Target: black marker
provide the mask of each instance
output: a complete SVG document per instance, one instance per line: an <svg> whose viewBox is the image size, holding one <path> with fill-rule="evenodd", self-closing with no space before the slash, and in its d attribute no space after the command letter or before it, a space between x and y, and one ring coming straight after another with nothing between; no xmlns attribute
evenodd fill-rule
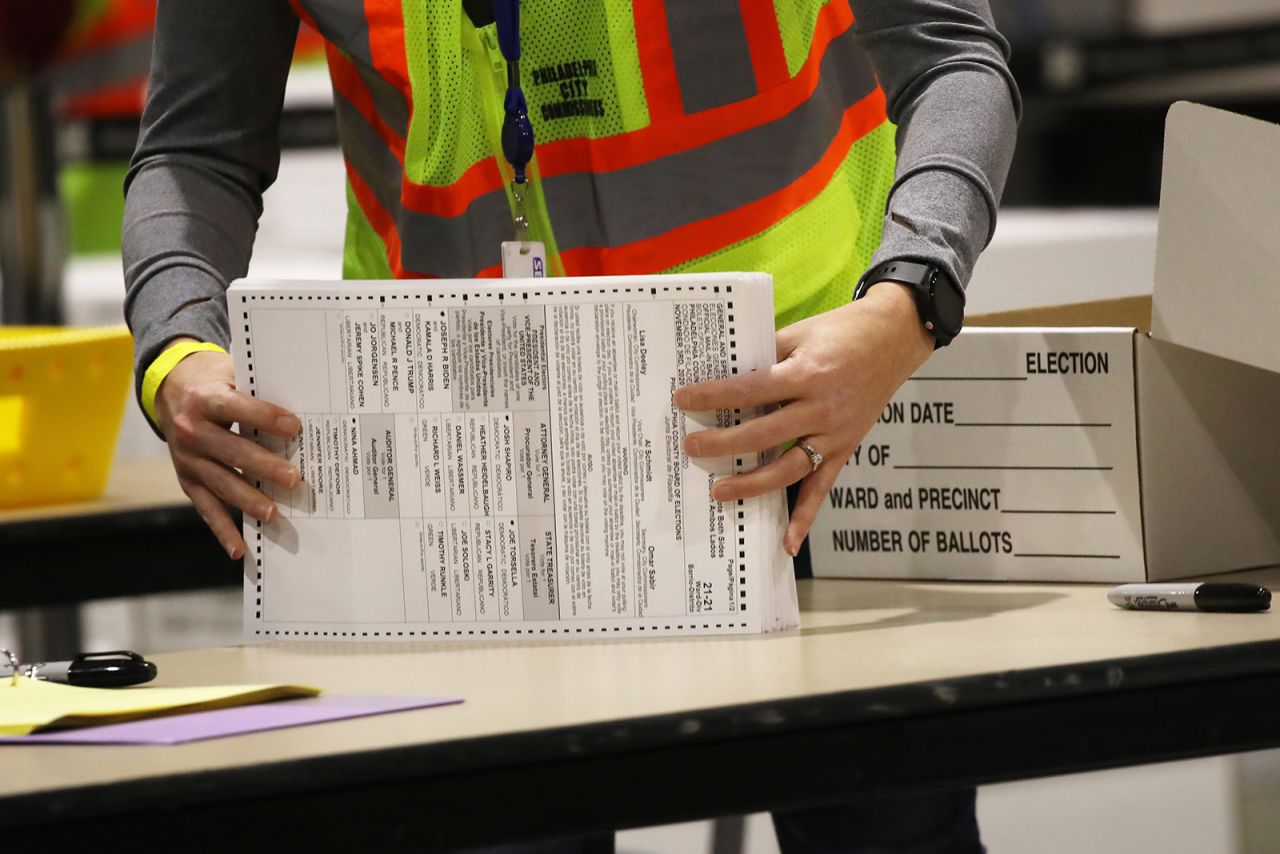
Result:
<svg viewBox="0 0 1280 854"><path fill-rule="evenodd" d="M32 678L84 687L114 688L140 684L151 681L157 674L157 667L136 653L127 651L78 654L72 661L25 664L18 667L19 674ZM0 664L0 678L12 677L12 667L8 664Z"/></svg>
<svg viewBox="0 0 1280 854"><path fill-rule="evenodd" d="M1134 610L1224 612L1257 612L1269 610L1271 593L1268 588L1256 585L1237 583L1190 582L1157 584L1127 584L1114 587L1108 594L1108 601L1119 607Z"/></svg>

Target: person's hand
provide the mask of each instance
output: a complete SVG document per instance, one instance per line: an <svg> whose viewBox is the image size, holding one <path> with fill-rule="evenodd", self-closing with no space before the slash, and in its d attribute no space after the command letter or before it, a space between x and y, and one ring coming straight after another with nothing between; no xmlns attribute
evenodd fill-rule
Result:
<svg viewBox="0 0 1280 854"><path fill-rule="evenodd" d="M225 505L232 505L253 517L269 523L278 511L273 501L245 480L238 469L248 476L292 489L301 478L296 466L229 429L237 421L245 433L252 429L284 438L296 437L302 427L297 416L282 407L258 399L236 389L233 362L228 354L204 350L185 357L165 378L156 393L155 408L158 424L169 445L170 453L181 487L232 560L244 555L246 544Z"/></svg>
<svg viewBox="0 0 1280 854"><path fill-rule="evenodd" d="M899 387L927 360L934 348L934 337L923 328L911 292L904 286L885 281L855 303L797 322L777 332L777 364L767 369L683 387L675 392L676 407L689 412L781 405L773 411L737 426L688 434L683 449L692 458L749 454L802 438L823 456L823 463L812 474L809 457L801 447L793 447L772 462L753 471L717 480L710 493L715 500L727 501L759 495L803 480L783 544L795 556L827 494L846 462Z"/></svg>

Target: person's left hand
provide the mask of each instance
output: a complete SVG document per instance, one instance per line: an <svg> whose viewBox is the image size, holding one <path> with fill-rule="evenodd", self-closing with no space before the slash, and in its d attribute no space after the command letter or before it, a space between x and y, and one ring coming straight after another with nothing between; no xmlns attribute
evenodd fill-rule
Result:
<svg viewBox="0 0 1280 854"><path fill-rule="evenodd" d="M753 471L720 479L712 486L711 497L722 502L755 496L803 480L783 544L795 556L827 494L846 462L899 387L927 360L934 348L934 338L922 325L912 296L907 287L887 282L870 289L861 300L784 327L777 335L777 364L767 369L679 388L674 395L677 408L689 412L781 405L775 410L734 427L689 433L684 440L684 450L692 458L749 454L802 438L824 457L822 465L814 472L803 449L794 446L772 462Z"/></svg>

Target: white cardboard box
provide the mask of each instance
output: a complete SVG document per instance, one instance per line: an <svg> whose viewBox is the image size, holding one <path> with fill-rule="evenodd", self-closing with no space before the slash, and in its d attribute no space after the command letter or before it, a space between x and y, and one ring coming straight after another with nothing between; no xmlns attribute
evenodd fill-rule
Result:
<svg viewBox="0 0 1280 854"><path fill-rule="evenodd" d="M809 548L816 576L1118 582L1186 577L1280 563L1280 226L1280 127L1192 104L1174 105L1168 119L1154 296L977 317L951 347L938 352L900 391L844 470L813 527Z"/></svg>

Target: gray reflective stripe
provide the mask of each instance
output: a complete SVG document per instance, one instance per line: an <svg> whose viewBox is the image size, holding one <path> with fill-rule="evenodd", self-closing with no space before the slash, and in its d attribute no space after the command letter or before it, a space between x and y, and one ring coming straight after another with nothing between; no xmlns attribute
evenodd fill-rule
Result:
<svg viewBox="0 0 1280 854"><path fill-rule="evenodd" d="M340 93L335 93L335 108L345 159L370 188L378 202L396 222L401 244L401 263L410 271L451 278L466 278L500 262L500 242L511 238L512 220L505 189L494 190L475 199L465 212L455 217L445 217L405 210L400 203L400 191L403 173L395 154L363 117Z"/></svg>
<svg viewBox="0 0 1280 854"><path fill-rule="evenodd" d="M675 0L665 4L669 35L685 113L692 113L743 100L758 93L739 0Z"/></svg>
<svg viewBox="0 0 1280 854"><path fill-rule="evenodd" d="M403 170L395 154L378 135L354 106L341 93L334 91L335 111L344 157L370 188L381 206L394 216L398 213L400 206L399 199Z"/></svg>
<svg viewBox="0 0 1280 854"><path fill-rule="evenodd" d="M82 56L51 69L47 78L54 93L61 96L72 96L120 85L144 78L150 69L152 34L148 32L143 35L122 43L105 47L93 53Z"/></svg>
<svg viewBox="0 0 1280 854"><path fill-rule="evenodd" d="M453 218L436 216L410 211L402 211L400 221L403 265L409 270L450 278L470 277L501 262L500 243L513 237L512 215L505 190L499 189L478 197L463 214Z"/></svg>
<svg viewBox="0 0 1280 854"><path fill-rule="evenodd" d="M729 212L788 186L818 163L837 132L846 109L874 91L877 82L865 53L855 44L852 29L833 41L822 61L818 86L810 98L782 118L704 146L625 169L604 173L571 173L545 179L543 190L559 249L620 246L659 235L681 226Z"/></svg>
<svg viewBox="0 0 1280 854"><path fill-rule="evenodd" d="M300 0L321 34L328 40L343 49L357 61L372 68L373 64L367 20L364 13L364 4L358 0Z"/></svg>
<svg viewBox="0 0 1280 854"><path fill-rule="evenodd" d="M375 108L387 126L401 137L407 137L409 119L409 110L404 94L385 80L376 70L361 63L353 63L370 93Z"/></svg>
<svg viewBox="0 0 1280 854"><path fill-rule="evenodd" d="M374 69L368 27L362 3L345 0L301 0L323 36L349 54L356 69L370 93L375 107L386 124L402 138L408 134L409 108L404 94L389 83Z"/></svg>
<svg viewBox="0 0 1280 854"><path fill-rule="evenodd" d="M790 185L819 162L838 130L845 110L875 90L876 80L868 60L849 31L834 40L821 62L819 83L814 93L788 114L772 122L695 149L622 170L600 173L577 172L546 178L542 188L559 249L620 246L660 235L676 228L732 211ZM408 211L400 207L401 165L382 139L349 102L337 94L335 102L345 157L398 225L405 269L445 277L467 277L500 262L499 243L511 237L511 215L505 189L496 189L475 199L466 211L453 218Z"/></svg>

